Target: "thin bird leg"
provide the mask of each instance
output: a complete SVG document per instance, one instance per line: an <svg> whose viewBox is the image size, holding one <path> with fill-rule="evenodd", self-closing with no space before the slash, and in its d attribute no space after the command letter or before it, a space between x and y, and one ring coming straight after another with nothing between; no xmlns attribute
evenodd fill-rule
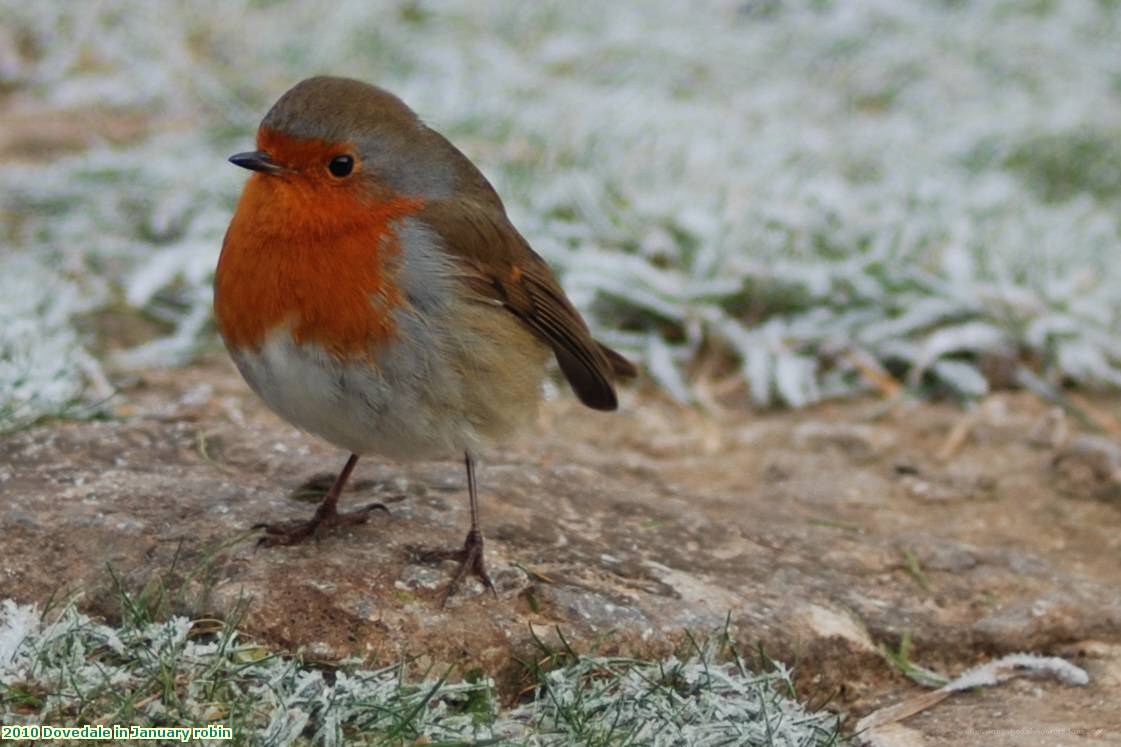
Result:
<svg viewBox="0 0 1121 747"><path fill-rule="evenodd" d="M371 503L353 512L341 513L337 511L338 500L345 485L359 458L357 454L351 454L344 467L318 506L312 518L306 521L296 521L273 524L265 523L254 525L253 529L263 529L266 535L259 540L258 545L272 546L297 544L317 534L321 528L361 524L367 521L371 512L375 510L382 510L388 513L388 509L381 503Z"/></svg>
<svg viewBox="0 0 1121 747"><path fill-rule="evenodd" d="M441 606L446 605L448 599L457 591L460 584L469 573L476 575L491 592L497 597L494 585L486 569L484 557L484 542L479 520L477 489L474 458L469 452L464 454L468 483L471 525L462 550L448 556L460 559L460 565L455 575L443 594Z"/></svg>

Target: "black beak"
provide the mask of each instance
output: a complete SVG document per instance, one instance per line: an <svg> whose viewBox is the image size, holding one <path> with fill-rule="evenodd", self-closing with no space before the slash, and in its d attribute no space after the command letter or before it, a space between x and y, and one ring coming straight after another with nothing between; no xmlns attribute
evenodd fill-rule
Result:
<svg viewBox="0 0 1121 747"><path fill-rule="evenodd" d="M268 174L278 174L288 170L273 161L270 156L264 151L254 151L235 154L227 159L233 164L246 169Z"/></svg>

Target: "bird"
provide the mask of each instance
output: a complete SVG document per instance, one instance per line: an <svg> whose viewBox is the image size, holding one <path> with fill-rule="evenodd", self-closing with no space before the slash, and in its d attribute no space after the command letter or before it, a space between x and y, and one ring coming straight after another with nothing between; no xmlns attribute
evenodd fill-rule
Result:
<svg viewBox="0 0 1121 747"><path fill-rule="evenodd" d="M264 546L294 545L330 528L365 523L380 503L343 513L337 501L361 455L375 455L397 461L462 458L465 469L471 524L461 549L439 555L460 561L442 596L444 605L470 573L496 594L486 563L478 506L476 459L482 449L514 438L536 419L550 356L581 402L596 411L618 409L617 383L637 375L635 364L595 339L549 267L513 225L497 192L472 161L396 96L380 87L350 78L319 76L300 81L277 100L259 124L255 150L231 155L229 162L250 171L224 238L214 280L214 308L218 331L237 369L253 391L282 419L350 454L341 471L309 520L258 524Z"/></svg>

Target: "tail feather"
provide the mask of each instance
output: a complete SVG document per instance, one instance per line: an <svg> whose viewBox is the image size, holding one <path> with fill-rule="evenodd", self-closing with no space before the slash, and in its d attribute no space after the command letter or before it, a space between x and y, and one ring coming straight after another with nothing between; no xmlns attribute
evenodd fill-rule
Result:
<svg viewBox="0 0 1121 747"><path fill-rule="evenodd" d="M638 372L636 366L616 351L597 341L596 343L600 351L607 360L610 365L612 373L616 379L628 379L635 378Z"/></svg>

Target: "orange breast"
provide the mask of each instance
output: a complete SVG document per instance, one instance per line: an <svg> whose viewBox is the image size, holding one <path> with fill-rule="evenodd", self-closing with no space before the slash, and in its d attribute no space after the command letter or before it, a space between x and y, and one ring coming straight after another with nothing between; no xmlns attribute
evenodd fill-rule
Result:
<svg viewBox="0 0 1121 747"><path fill-rule="evenodd" d="M378 200L349 189L324 187L256 173L248 181L226 235L215 278L215 310L219 328L229 347L258 349L270 331L287 324L297 342L317 343L335 354L350 358L368 356L380 343L392 338L395 331L390 312L403 301L393 279L394 255L401 250L392 229L395 221L421 209L423 200L400 197Z"/></svg>

